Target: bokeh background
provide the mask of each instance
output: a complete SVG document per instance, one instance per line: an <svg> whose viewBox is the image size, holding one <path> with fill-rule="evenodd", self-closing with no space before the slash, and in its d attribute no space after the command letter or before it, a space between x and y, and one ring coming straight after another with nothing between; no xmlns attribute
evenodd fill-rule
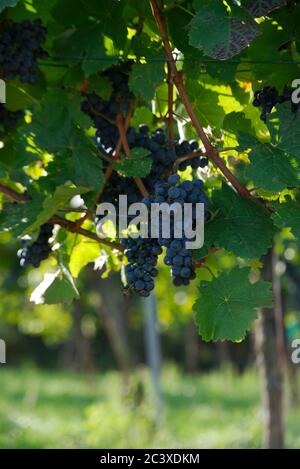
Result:
<svg viewBox="0 0 300 469"><path fill-rule="evenodd" d="M7 363L0 365L1 392L0 409L0 447L5 448L189 448L261 448L265 425L264 382L255 344L255 326L242 343L206 343L201 340L194 324L192 307L197 294L197 282L190 286L176 289L171 286L168 269L161 265L155 293L150 300L123 296L120 291L119 272L106 277L105 269L96 270L92 264L79 275L78 283L82 298L68 306L35 305L29 301L31 293L51 266L51 259L44 262L39 270L20 270L16 253L19 246L11 240L9 234L1 234L0 253L0 337L7 342ZM292 448L300 447L299 366L291 362L291 342L300 336L300 266L299 244L287 233L276 240L277 263L275 267L282 300L283 321L282 330L285 340L284 360L285 386L284 402L286 446ZM228 253L220 251L215 261L230 268L234 261ZM211 274L205 269L199 269L198 278Z"/></svg>

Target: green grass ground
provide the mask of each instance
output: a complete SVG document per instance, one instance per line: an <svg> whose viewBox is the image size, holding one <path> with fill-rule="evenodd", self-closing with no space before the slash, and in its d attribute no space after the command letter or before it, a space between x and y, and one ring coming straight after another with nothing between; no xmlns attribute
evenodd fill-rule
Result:
<svg viewBox="0 0 300 469"><path fill-rule="evenodd" d="M257 448L261 446L262 421L262 413L260 405L260 388L258 380L254 372L249 372L242 376L237 376L230 372L217 372L190 377L181 374L174 368L168 366L163 375L164 412L159 426L155 425L153 417L153 407L151 397L148 393L141 399L142 394L140 386L136 386L136 392L124 397L119 374L114 372L92 378L63 372L47 372L35 369L11 369L2 366L0 370L1 388L0 415L0 448L116 448L120 447L195 448ZM287 403L287 447L300 448L300 408L290 409ZM146 372L142 370L135 379L144 383L144 389L150 389Z"/></svg>

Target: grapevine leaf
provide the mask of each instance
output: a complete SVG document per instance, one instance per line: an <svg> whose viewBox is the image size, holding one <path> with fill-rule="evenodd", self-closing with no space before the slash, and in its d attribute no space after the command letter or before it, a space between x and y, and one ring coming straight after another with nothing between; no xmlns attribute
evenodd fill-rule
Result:
<svg viewBox="0 0 300 469"><path fill-rule="evenodd" d="M55 190L54 194L47 196L44 201L40 212L33 223L26 227L22 234L24 235L36 229L40 226L48 221L60 208L64 208L72 198L76 195L80 195L88 192L90 189L83 187L78 187L58 186Z"/></svg>
<svg viewBox="0 0 300 469"><path fill-rule="evenodd" d="M264 255L272 244L272 237L274 233L274 227L270 218L266 210L254 202L241 197L225 184L220 191L215 191L213 199L216 209L216 214L212 221L208 222L205 229L205 245L214 245L225 248L226 250L234 252L239 257L250 259L256 259Z"/></svg>
<svg viewBox="0 0 300 469"><path fill-rule="evenodd" d="M110 97L112 92L112 88L111 84L107 78L101 76L95 75L94 75L89 78L88 83L88 90L91 91L96 92L102 99L106 100Z"/></svg>
<svg viewBox="0 0 300 469"><path fill-rule="evenodd" d="M232 7L230 14L223 3L214 0L206 4L204 4L196 13L190 23L189 37L191 45L203 51L207 56L221 60L226 60L238 54L250 44L254 38L258 36L260 32L257 24L247 12L238 7Z"/></svg>
<svg viewBox="0 0 300 469"><path fill-rule="evenodd" d="M36 304L49 304L70 303L75 299L79 298L79 293L75 285L72 277L69 271L65 267L61 267L57 272L53 273L48 273L44 275L44 279L32 293L30 300Z"/></svg>
<svg viewBox="0 0 300 469"><path fill-rule="evenodd" d="M73 277L77 278L79 274L83 267L90 263L95 261L99 257L101 253L101 249L100 244L91 240L84 238L83 237L77 245L73 248L71 253L69 267L71 273Z"/></svg>
<svg viewBox="0 0 300 469"><path fill-rule="evenodd" d="M0 0L0 12L1 12L7 7L13 7L17 5L15 4L17 4L19 0Z"/></svg>
<svg viewBox="0 0 300 469"><path fill-rule="evenodd" d="M92 22L83 25L71 34L67 34L57 42L56 47L59 54L68 57L78 57L78 63L81 63L82 70L84 71L87 76L103 70L110 66L117 59L107 57L107 60L102 60L106 53L103 41L104 41L101 26L97 23Z"/></svg>
<svg viewBox="0 0 300 469"><path fill-rule="evenodd" d="M16 237L20 236L27 228L34 224L34 223L42 209L42 199L37 198L37 199L32 200L28 203L17 204L13 203L6 204L1 212L0 217L0 231L12 231Z"/></svg>
<svg viewBox="0 0 300 469"><path fill-rule="evenodd" d="M249 156L251 164L247 166L245 173L247 177L253 181L254 186L275 192L280 191L287 187L299 186L299 180L291 162L290 162L286 153L280 149L266 143L264 144L259 142L253 147Z"/></svg>
<svg viewBox="0 0 300 469"><path fill-rule="evenodd" d="M77 185L89 187L96 191L99 191L103 185L104 181L104 176L102 170L102 161L91 151L84 150L83 149L77 149L73 151L73 155L70 161L72 166L74 170L74 178L73 178Z"/></svg>
<svg viewBox="0 0 300 469"><path fill-rule="evenodd" d="M273 301L270 283L263 281L259 281L253 284L249 283L249 277L250 269L236 267L229 272L224 272L207 285L200 285L199 290L201 295L194 305L196 323L199 329L199 333L205 341L216 340L224 340L239 341L244 338L252 323L256 318L256 313L255 309L261 307L271 307Z"/></svg>
<svg viewBox="0 0 300 469"><path fill-rule="evenodd" d="M196 80L190 79L187 81L186 88L192 103L195 111L201 120L201 123L205 126L209 125L214 126L221 127L225 116L225 112L219 105L219 97L218 93L200 86Z"/></svg>
<svg viewBox="0 0 300 469"><path fill-rule="evenodd" d="M253 17L258 18L266 15L275 9L279 8L285 5L286 5L286 0L247 0L245 6L249 11Z"/></svg>
<svg viewBox="0 0 300 469"><path fill-rule="evenodd" d="M154 96L156 87L161 83L164 77L164 67L163 63L156 62L144 64L138 63L133 65L129 80L129 87L132 92L137 96L142 98L146 100L151 100Z"/></svg>
<svg viewBox="0 0 300 469"><path fill-rule="evenodd" d="M290 227L292 232L296 238L300 238L300 205L294 201L290 201L282 204L277 204L275 212L272 214L272 218L276 226L280 228L285 228Z"/></svg>
<svg viewBox="0 0 300 469"><path fill-rule="evenodd" d="M272 113L268 122L268 126L270 131L273 143L281 149L287 152L296 159L300 165L300 116L292 113L290 103L284 103L277 108L276 112Z"/></svg>
<svg viewBox="0 0 300 469"><path fill-rule="evenodd" d="M145 177L151 172L152 161L149 156L149 152L145 149L141 148L135 148L131 150L130 158L122 159L124 160L119 160L114 162L114 168L123 174L128 177Z"/></svg>

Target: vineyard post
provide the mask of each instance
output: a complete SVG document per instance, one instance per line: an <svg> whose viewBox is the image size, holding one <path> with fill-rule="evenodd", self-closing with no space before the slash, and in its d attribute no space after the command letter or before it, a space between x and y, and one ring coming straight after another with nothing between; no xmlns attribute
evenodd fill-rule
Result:
<svg viewBox="0 0 300 469"><path fill-rule="evenodd" d="M284 421L283 398L283 379L284 375L278 338L278 328L275 311L278 306L275 298L275 305L271 308L263 308L259 316L256 326L256 336L257 360L262 382L262 396L264 416L264 432L263 439L264 447L268 449L279 449L284 448ZM274 276L276 276L274 262L273 249L270 249L264 260L262 275L264 279L270 282L274 285Z"/></svg>

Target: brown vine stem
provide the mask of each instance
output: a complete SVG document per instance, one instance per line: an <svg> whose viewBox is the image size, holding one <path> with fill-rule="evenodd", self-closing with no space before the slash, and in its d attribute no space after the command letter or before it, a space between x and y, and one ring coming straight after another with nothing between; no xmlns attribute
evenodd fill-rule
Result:
<svg viewBox="0 0 300 469"><path fill-rule="evenodd" d="M127 140L125 127L123 123L123 118L121 113L119 112L117 115L117 125L119 130L120 138L125 154L127 158L130 158L130 149ZM141 178L136 177L134 180L139 190L144 197L148 197L149 193L144 184Z"/></svg>
<svg viewBox="0 0 300 469"><path fill-rule="evenodd" d="M168 69L168 104L167 123L168 127L169 139L173 147L175 139L174 130L174 123L173 106L174 86L173 82L172 73L169 62L167 65Z"/></svg>
<svg viewBox="0 0 300 469"><path fill-rule="evenodd" d="M85 215L75 222L77 227L81 227L86 220L92 217L92 215L95 209L97 204L100 200L104 190L112 175L113 171L113 165L109 159L109 165L106 170L104 176L104 181L103 185L97 195L95 199L94 205L92 210L88 210ZM120 137L116 146L113 153L113 161L120 158L119 154L122 148L122 141ZM131 118L133 106L132 103L127 114L125 121L124 128L126 133L129 126Z"/></svg>
<svg viewBox="0 0 300 469"><path fill-rule="evenodd" d="M180 157L174 162L173 169L174 173L177 170L180 163L187 160L202 157L200 156L207 157L205 156L207 155L200 150L199 151L193 152L190 153L181 157Z"/></svg>
<svg viewBox="0 0 300 469"><path fill-rule="evenodd" d="M59 225L65 229L70 232L79 234L93 240L117 250L123 253L124 249L119 243L114 242L104 239L99 238L98 235L82 228L74 222L67 220L63 218L58 215L53 215L49 220L49 222ZM20 203L29 201L28 197L24 194L19 193L12 189L7 186L0 183L0 191L16 202Z"/></svg>
<svg viewBox="0 0 300 469"><path fill-rule="evenodd" d="M196 115L186 92L183 80L182 73L177 70L176 63L173 57L173 54L164 22L164 18L156 0L150 0L151 8L159 30L163 43L168 62L170 67L174 83L176 87L182 102L184 105L192 123L200 138L204 146L206 152L206 156L211 159L239 194L258 203L262 203L257 198L252 195L237 179L226 166L212 145L207 136Z"/></svg>
<svg viewBox="0 0 300 469"><path fill-rule="evenodd" d="M17 202L26 202L28 199L25 193L19 193L16 191L1 183L0 184L0 192L6 195L12 199Z"/></svg>

